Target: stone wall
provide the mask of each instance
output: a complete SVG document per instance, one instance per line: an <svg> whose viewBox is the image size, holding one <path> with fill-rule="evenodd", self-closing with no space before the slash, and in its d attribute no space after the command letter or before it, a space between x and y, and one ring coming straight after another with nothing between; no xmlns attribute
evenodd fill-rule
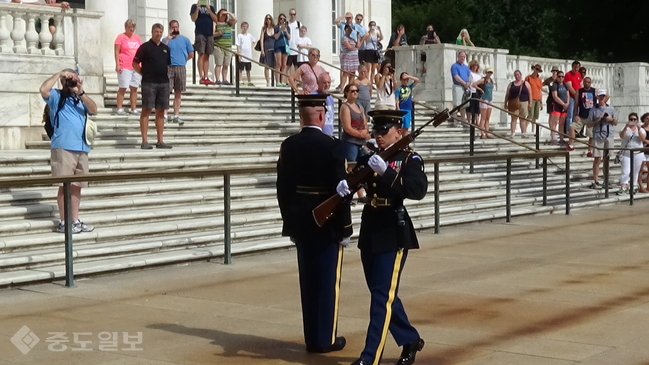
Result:
<svg viewBox="0 0 649 365"><path fill-rule="evenodd" d="M40 139L43 132L41 119L44 105L38 89L45 79L65 68L76 68L77 64L87 92L99 105L103 107L103 66L99 44L99 19L102 14L79 9L63 12L58 8L17 4L0 4L0 81L0 122L0 149L24 149L25 141ZM38 34L34 25L36 19L41 19L45 25L50 18L54 18L57 25L57 32L52 36L47 26ZM45 46L50 43L54 46Z"/></svg>
<svg viewBox="0 0 649 365"><path fill-rule="evenodd" d="M514 79L513 75L515 70L520 70L524 76L531 74L531 66L538 63L544 68L541 77L545 78L551 76L550 68L557 65L562 71L570 71L573 60L541 58L508 54L509 50L461 46L449 44L396 47L396 73L407 72L421 78L420 85L413 90L415 100L422 101L441 108L452 108L452 83L450 68L457 58L457 53L461 51L467 52L467 63L474 59L480 61L481 73L488 67L493 67L496 86L494 93L494 104L503 107L505 92L509 83ZM582 66L587 67L587 75L593 79L593 88L606 88L611 97L609 103L615 107L621 120L625 120L629 112L645 113L649 111L649 63L625 63L611 64L582 62ZM491 120L503 124L508 123L507 116L494 109ZM422 52L426 53L425 74L422 73L424 64L420 61ZM547 124L547 115L544 110L541 114L540 122ZM545 91L543 99L548 95Z"/></svg>

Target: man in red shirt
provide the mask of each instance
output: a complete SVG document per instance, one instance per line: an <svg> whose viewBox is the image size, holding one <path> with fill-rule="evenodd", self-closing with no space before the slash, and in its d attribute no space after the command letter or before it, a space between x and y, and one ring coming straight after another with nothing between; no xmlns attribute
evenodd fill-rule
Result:
<svg viewBox="0 0 649 365"><path fill-rule="evenodd" d="M569 128L573 120L574 114L574 106L575 100L577 96L577 92L582 86L582 76L579 70L581 66L580 61L574 61L572 64L572 70L565 74L564 82L568 89L569 93L569 103L564 131L560 131L567 134L570 129Z"/></svg>

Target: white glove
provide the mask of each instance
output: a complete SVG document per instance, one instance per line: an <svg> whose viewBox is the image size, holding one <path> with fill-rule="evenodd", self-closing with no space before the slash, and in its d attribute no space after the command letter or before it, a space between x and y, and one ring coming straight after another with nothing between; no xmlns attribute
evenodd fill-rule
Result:
<svg viewBox="0 0 649 365"><path fill-rule="evenodd" d="M369 158L368 163L369 167L373 170L379 175L383 175L387 169L387 164L378 154L374 154Z"/></svg>
<svg viewBox="0 0 649 365"><path fill-rule="evenodd" d="M345 248L349 246L351 237L344 237L340 242L341 245Z"/></svg>
<svg viewBox="0 0 649 365"><path fill-rule="evenodd" d="M341 180L337 186L336 191L339 196L344 197L350 194L351 194L351 190L349 188L347 181L343 179L344 180Z"/></svg>

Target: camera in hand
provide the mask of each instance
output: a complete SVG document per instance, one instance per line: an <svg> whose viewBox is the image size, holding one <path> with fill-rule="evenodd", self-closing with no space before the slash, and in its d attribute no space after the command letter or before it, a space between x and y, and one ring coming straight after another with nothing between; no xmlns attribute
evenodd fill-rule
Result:
<svg viewBox="0 0 649 365"><path fill-rule="evenodd" d="M70 78L65 80L65 86L70 89L77 87L78 83L76 80Z"/></svg>
<svg viewBox="0 0 649 365"><path fill-rule="evenodd" d="M171 34L172 36L176 36L180 34L179 31L172 31Z"/></svg>
<svg viewBox="0 0 649 365"><path fill-rule="evenodd" d="M389 67L388 70L390 73L394 73L395 72L395 68L393 67Z"/></svg>

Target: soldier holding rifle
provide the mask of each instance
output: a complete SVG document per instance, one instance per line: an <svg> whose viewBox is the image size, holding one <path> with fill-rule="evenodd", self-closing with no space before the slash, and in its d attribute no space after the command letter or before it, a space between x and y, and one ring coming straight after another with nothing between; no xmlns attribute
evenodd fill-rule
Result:
<svg viewBox="0 0 649 365"><path fill-rule="evenodd" d="M374 170L366 179L369 202L363 208L359 245L362 262L367 284L371 294L370 317L365 347L360 356L352 365L375 365L380 362L389 330L395 340L403 349L397 365L414 364L416 353L424 347L424 342L415 328L410 324L402 303L397 294L400 278L409 250L419 248L415 231L411 220L403 204L404 199L422 200L426 194L428 183L422 158L404 143L394 146L402 137L401 119L405 112L401 111L377 111L368 112L374 119L373 131L380 150L378 154L362 158L358 163ZM398 150L385 160L379 155L392 146ZM338 193L342 196L351 193L348 188L346 192L343 186L339 186Z"/></svg>
<svg viewBox="0 0 649 365"><path fill-rule="evenodd" d="M349 202L338 205L333 212L335 216L321 225L316 224L311 211L332 195L336 195L336 188L346 176L346 168L342 143L321 132L325 122L325 104L327 95L297 95L302 128L301 132L288 138L282 143L277 168L277 196L283 221L282 236L289 236L296 245L306 348L308 352L323 353L342 350L346 343L345 337L337 337L337 323L343 252L343 246L348 245L352 231Z"/></svg>

